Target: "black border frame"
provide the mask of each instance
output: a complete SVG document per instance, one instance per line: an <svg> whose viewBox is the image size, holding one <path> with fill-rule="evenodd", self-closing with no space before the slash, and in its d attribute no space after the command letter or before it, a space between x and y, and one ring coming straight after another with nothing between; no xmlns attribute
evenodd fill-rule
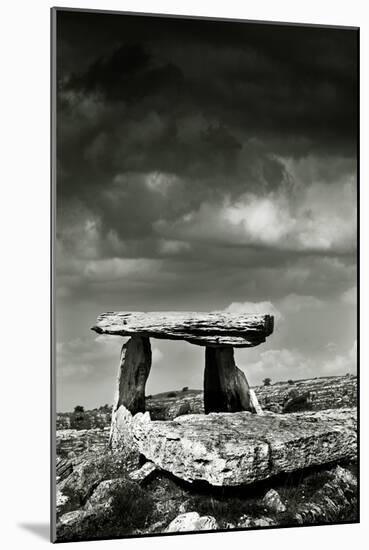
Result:
<svg viewBox="0 0 369 550"><path fill-rule="evenodd" d="M360 523L361 512L360 459L360 26L352 26L259 20L204 16L184 15L96 9L61 7L50 7L50 179L51 183L50 204L50 356L51 371L50 376L50 448L51 456L50 479L50 542L57 543L82 542L88 541L132 539L167 536L177 536L212 533L225 533L231 530L221 529L205 531L192 531L176 533L159 533L136 535L126 535L108 538L100 537L67 541L58 541L56 530L56 336L56 319L55 282L56 278L55 265L56 219L56 191L57 179L56 172L57 114L56 110L57 102L57 16L58 12L75 12L111 15L140 16L158 18L226 22L267 25L350 30L356 32L357 42L357 114L356 118L357 128L356 142L357 198L356 204L357 236L356 266L357 298L357 410L358 432L357 455L358 470L357 474L358 484L358 504L356 521L343 521L328 523L321 522L303 526L289 525L263 527L235 528L230 531L253 531L313 527L322 526L329 527L337 525L350 525Z"/></svg>

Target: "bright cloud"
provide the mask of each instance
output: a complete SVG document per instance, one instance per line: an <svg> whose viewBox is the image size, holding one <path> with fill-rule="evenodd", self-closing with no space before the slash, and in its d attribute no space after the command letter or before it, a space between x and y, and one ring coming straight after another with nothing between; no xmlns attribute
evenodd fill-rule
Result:
<svg viewBox="0 0 369 550"><path fill-rule="evenodd" d="M356 236L355 186L353 180L337 185L328 186L318 183L303 187L291 188L284 187L261 196L255 193L245 193L235 200L227 196L221 204L217 203L203 202L198 209L184 215L173 223L163 220L156 222L153 226L156 232L164 238L167 234L182 240L224 243L253 246L266 246L288 251L349 252L355 250Z"/></svg>

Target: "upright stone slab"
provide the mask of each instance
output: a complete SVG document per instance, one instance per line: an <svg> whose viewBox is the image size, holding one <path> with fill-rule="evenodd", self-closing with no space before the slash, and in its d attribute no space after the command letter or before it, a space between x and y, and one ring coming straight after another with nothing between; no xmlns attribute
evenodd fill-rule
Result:
<svg viewBox="0 0 369 550"><path fill-rule="evenodd" d="M205 414L212 412L225 412L254 411L250 397L250 389L246 378L244 374L235 364L233 347L220 346L218 347L206 347L205 360L204 387L204 406Z"/></svg>
<svg viewBox="0 0 369 550"><path fill-rule="evenodd" d="M151 367L152 357L150 341L148 337L138 336L132 336L122 347L118 375L116 395L113 407L109 446L114 449L121 448L130 449L134 452L134 444L131 434L131 424L133 415L137 413L145 411L145 389L146 383Z"/></svg>
<svg viewBox="0 0 369 550"><path fill-rule="evenodd" d="M118 385L115 406L115 411L123 404L133 415L139 412L145 412L145 389L146 383L151 367L152 357L150 341L148 337L137 336L133 336L122 347L118 377Z"/></svg>

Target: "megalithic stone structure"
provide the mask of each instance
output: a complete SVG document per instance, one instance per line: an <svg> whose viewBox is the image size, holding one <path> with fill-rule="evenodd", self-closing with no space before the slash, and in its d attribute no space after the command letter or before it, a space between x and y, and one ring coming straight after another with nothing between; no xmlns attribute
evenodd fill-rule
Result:
<svg viewBox="0 0 369 550"><path fill-rule="evenodd" d="M273 331L274 320L272 315L263 315L234 314L222 312L203 313L183 312L108 312L100 315L92 328L96 333L131 337L123 346L119 368L117 393L113 410L111 441L117 441L117 426L125 422L127 412L134 415L145 410L145 386L151 367L151 355L150 338L180 340L205 347L204 402L205 413L216 412L229 412L248 411L261 413L255 394L251 393L245 374L234 364L234 348L254 347L264 342Z"/></svg>

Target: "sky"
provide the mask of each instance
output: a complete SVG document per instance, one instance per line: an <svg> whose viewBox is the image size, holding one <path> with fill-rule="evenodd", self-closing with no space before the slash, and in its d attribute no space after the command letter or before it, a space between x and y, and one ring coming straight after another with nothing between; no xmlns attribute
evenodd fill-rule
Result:
<svg viewBox="0 0 369 550"><path fill-rule="evenodd" d="M64 11L57 12L57 118L56 327L57 411L71 410L78 404L91 408L113 402L120 350L126 338L98 335L90 330L99 314L106 311L153 311L174 310L272 313L275 317L275 330L264 345L235 351L236 364L243 369L251 385L258 384L267 376L276 381L356 372L357 33L353 29L272 25ZM204 348L183 342L152 340L153 362L146 394L189 387L203 387Z"/></svg>

